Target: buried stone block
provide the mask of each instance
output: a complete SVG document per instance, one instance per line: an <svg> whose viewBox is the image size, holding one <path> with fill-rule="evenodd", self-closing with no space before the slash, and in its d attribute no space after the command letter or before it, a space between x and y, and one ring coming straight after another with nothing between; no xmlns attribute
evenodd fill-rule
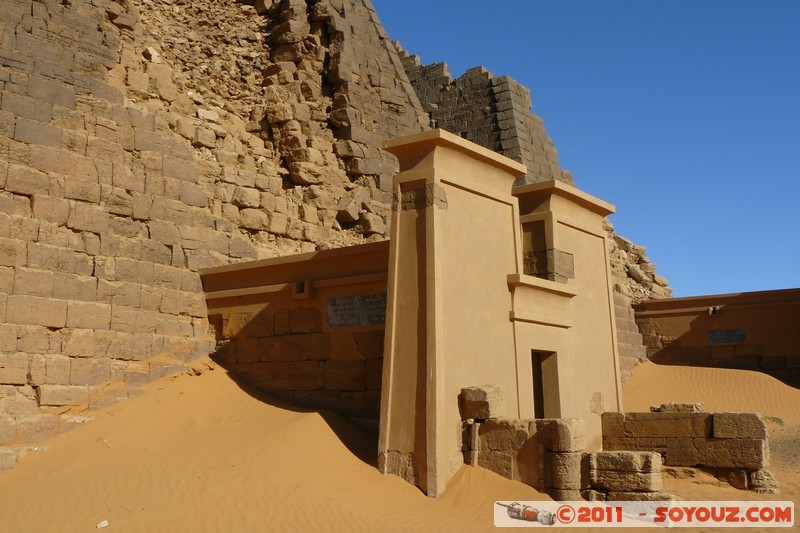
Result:
<svg viewBox="0 0 800 533"><path fill-rule="evenodd" d="M579 501L583 499L582 495L580 490L566 489L567 490L554 488L548 491L549 495L556 501L564 502L569 501Z"/></svg>
<svg viewBox="0 0 800 533"><path fill-rule="evenodd" d="M579 452L584 450L585 446L585 423L583 419L571 418L565 419L540 419L533 422L536 426L539 437L540 443L546 450L556 452Z"/></svg>
<svg viewBox="0 0 800 533"><path fill-rule="evenodd" d="M581 489L581 452L565 452L563 453L545 453L545 460L550 459L551 469L551 486L557 489L570 490L577 490Z"/></svg>
<svg viewBox="0 0 800 533"><path fill-rule="evenodd" d="M749 489L758 493L764 493L775 494L779 493L779 484L772 474L772 473L766 470L760 469L749 473Z"/></svg>
<svg viewBox="0 0 800 533"><path fill-rule="evenodd" d="M713 413L713 437L718 438L740 439L744 438L749 439L762 439L766 438L766 427L760 415L755 413Z"/></svg>
<svg viewBox="0 0 800 533"><path fill-rule="evenodd" d="M485 385L483 386L470 387L462 389L459 397L461 410L462 419L468 419L485 420L491 418L500 418L503 414L504 408L503 393L501 388L496 385Z"/></svg>
<svg viewBox="0 0 800 533"><path fill-rule="evenodd" d="M0 471L5 470L12 469L16 464L16 455L13 449L9 447L0 447Z"/></svg>
<svg viewBox="0 0 800 533"><path fill-rule="evenodd" d="M588 458L588 466L590 470L599 470L650 473L660 472L662 464L661 455L655 452L615 451L602 451L587 454Z"/></svg>
<svg viewBox="0 0 800 533"><path fill-rule="evenodd" d="M529 437L528 429L529 425L527 421L512 419L490 419L480 425L479 432L480 437L479 444L481 450L490 450L494 451L509 450L519 450L524 446Z"/></svg>
<svg viewBox="0 0 800 533"><path fill-rule="evenodd" d="M656 412L654 413L626 413L624 427L626 437L661 437L668 438L691 437L711 437L712 415L708 413L686 413Z"/></svg>
<svg viewBox="0 0 800 533"><path fill-rule="evenodd" d="M581 495L583 500L590 501L606 501L607 497L607 493L605 491L601 491L592 489L581 490Z"/></svg>
<svg viewBox="0 0 800 533"><path fill-rule="evenodd" d="M695 447L698 451L699 464L712 467L747 468L759 469L769 465L769 454L767 441L762 439L693 439Z"/></svg>
<svg viewBox="0 0 800 533"><path fill-rule="evenodd" d="M479 454L477 462L478 466L485 468L502 476L508 479L514 479L514 458L511 453L507 453L498 451L483 451Z"/></svg>
<svg viewBox="0 0 800 533"><path fill-rule="evenodd" d="M734 488L742 490L747 490L749 486L749 472L745 469L714 469L713 472L714 476L718 479L726 482Z"/></svg>
<svg viewBox="0 0 800 533"><path fill-rule="evenodd" d="M604 470L592 470L589 474L591 487L597 489L604 489L612 491L637 492L656 492L661 490L662 486L662 480L660 472L628 472Z"/></svg>
<svg viewBox="0 0 800 533"><path fill-rule="evenodd" d="M625 416L623 413L615 412L603 412L601 415L602 434L604 439L608 437L613 438L621 438L624 433L624 428Z"/></svg>
<svg viewBox="0 0 800 533"><path fill-rule="evenodd" d="M668 493L658 492L609 491L606 496L607 501L678 501L678 498L674 495Z"/></svg>

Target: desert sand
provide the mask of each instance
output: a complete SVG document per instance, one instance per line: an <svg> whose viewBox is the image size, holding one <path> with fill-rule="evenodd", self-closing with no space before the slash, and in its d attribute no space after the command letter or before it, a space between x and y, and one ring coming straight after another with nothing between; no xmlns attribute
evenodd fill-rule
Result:
<svg viewBox="0 0 800 533"><path fill-rule="evenodd" d="M397 477L380 475L375 467L375 439L333 414L294 410L282 407L240 386L221 368L206 359L194 365L200 375L184 374L152 383L141 396L92 414L94 421L42 444L14 469L0 474L0 532L90 531L106 520L105 532L186 531L492 531L493 500L549 500L548 496L479 468L463 467L441 499L433 500ZM626 411L647 410L650 405L671 401L704 401L710 411L755 411L776 418L768 423L772 441L772 468L783 489L780 495L761 495L724 487L711 476L701 474L685 479L665 478L665 490L687 500L792 500L800 508L800 392L765 375L744 371L660 366L648 363L637 368L624 396Z"/></svg>

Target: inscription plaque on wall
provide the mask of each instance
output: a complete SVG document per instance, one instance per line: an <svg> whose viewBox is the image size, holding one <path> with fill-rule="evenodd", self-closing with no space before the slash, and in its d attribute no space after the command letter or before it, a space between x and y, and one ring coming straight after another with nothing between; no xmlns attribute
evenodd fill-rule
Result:
<svg viewBox="0 0 800 533"><path fill-rule="evenodd" d="M708 338L709 344L725 344L746 342L746 335L744 329L732 329L728 330L708 330Z"/></svg>
<svg viewBox="0 0 800 533"><path fill-rule="evenodd" d="M327 299L326 323L329 328L353 327L375 325L381 325L385 324L386 297L385 293L348 296L331 298Z"/></svg>

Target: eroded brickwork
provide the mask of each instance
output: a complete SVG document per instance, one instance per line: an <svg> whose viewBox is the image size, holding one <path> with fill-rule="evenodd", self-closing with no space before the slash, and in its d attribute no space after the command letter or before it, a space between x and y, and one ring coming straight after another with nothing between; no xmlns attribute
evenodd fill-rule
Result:
<svg viewBox="0 0 800 533"><path fill-rule="evenodd" d="M572 173L559 168L558 155L552 140L548 137L542 119L531 112L530 91L508 76L495 77L483 67L472 68L455 80L451 77L447 64L441 63L423 66L419 57L406 52L395 42L405 70L425 109L430 115L432 125L453 132L475 143L498 152L527 166L528 174L519 180L518 184L557 180L573 184Z"/></svg>
<svg viewBox="0 0 800 533"><path fill-rule="evenodd" d="M11 0L0 11L0 323L0 444L23 454L26 446L87 420L86 412L135 393L141 384L185 367L187 360L213 351L198 268L385 238L390 196L385 190L397 162L378 148L384 138L427 129L427 120L368 2L289 2L255 6L229 1L172 2L81 0L70 2Z"/></svg>

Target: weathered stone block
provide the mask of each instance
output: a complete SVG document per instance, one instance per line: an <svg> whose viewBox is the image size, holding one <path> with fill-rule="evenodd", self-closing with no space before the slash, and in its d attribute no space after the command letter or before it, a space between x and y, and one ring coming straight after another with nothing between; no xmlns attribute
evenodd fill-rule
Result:
<svg viewBox="0 0 800 533"><path fill-rule="evenodd" d="M276 336L286 335L290 333L290 316L288 308L287 310L282 310L275 313L273 321L274 323L274 331Z"/></svg>
<svg viewBox="0 0 800 533"><path fill-rule="evenodd" d="M45 297L53 297L53 290L54 276L52 272L43 270L32 269L20 267L16 269L16 275L14 283L14 292L18 294Z"/></svg>
<svg viewBox="0 0 800 533"><path fill-rule="evenodd" d="M691 403L665 403L658 406L651 406L651 412L666 412L689 413L699 413L704 411L704 402L693 402Z"/></svg>
<svg viewBox="0 0 800 533"><path fill-rule="evenodd" d="M0 353L0 384L21 385L28 384L29 359L28 355L24 353L6 354Z"/></svg>
<svg viewBox="0 0 800 533"><path fill-rule="evenodd" d="M393 474L398 476L410 483L415 485L417 482L417 470L412 453L405 453L393 450L389 450L386 452L380 452L378 459L378 468L381 473L386 474ZM269 0L256 0L257 5L264 2Z"/></svg>
<svg viewBox="0 0 800 533"><path fill-rule="evenodd" d="M749 489L758 493L766 493L775 494L779 493L779 483L774 477L772 473L766 470L760 469L749 473Z"/></svg>
<svg viewBox="0 0 800 533"><path fill-rule="evenodd" d="M615 412L602 412L601 417L602 433L603 437L622 437L624 434L624 424L625 416L623 413Z"/></svg>
<svg viewBox="0 0 800 533"><path fill-rule="evenodd" d="M638 491L649 492L656 492L661 490L662 486L662 480L660 471L656 472L643 473L639 472L625 472L606 470L590 470L590 481L592 488L628 492Z"/></svg>
<svg viewBox="0 0 800 533"><path fill-rule="evenodd" d="M48 328L40 326L16 326L17 338L17 351L35 354L36 353L48 353L53 351L60 352L60 335L49 330ZM56 343L54 336L59 336Z"/></svg>
<svg viewBox="0 0 800 533"><path fill-rule="evenodd" d="M21 240L5 238L0 238L0 266L23 266L26 264L27 252L26 242Z"/></svg>
<svg viewBox="0 0 800 533"><path fill-rule="evenodd" d="M383 342L385 333L381 328L381 330L358 332L354 332L353 336L358 352L367 359L379 359L383 357Z"/></svg>
<svg viewBox="0 0 800 533"><path fill-rule="evenodd" d="M92 359L71 359L69 384L74 385L96 385L110 381L110 375L111 367Z"/></svg>
<svg viewBox="0 0 800 533"><path fill-rule="evenodd" d="M0 293L8 294L13 292L14 281L15 275L15 270L9 267L0 267Z"/></svg>
<svg viewBox="0 0 800 533"><path fill-rule="evenodd" d="M45 361L45 383L54 384L69 384L70 378L71 358L62 355L50 354L44 355Z"/></svg>
<svg viewBox="0 0 800 533"><path fill-rule="evenodd" d="M14 420L11 416L5 413L0 413L0 446L5 446L14 443L16 436L16 432ZM1 465L0 469L2 469Z"/></svg>
<svg viewBox="0 0 800 533"><path fill-rule="evenodd" d="M95 329L109 329L111 322L111 305L102 303L73 301L70 301L68 306L66 326L72 328Z"/></svg>
<svg viewBox="0 0 800 533"><path fill-rule="evenodd" d="M625 413L625 437L664 437L669 438L692 437L711 437L712 418L710 413L677 413L666 412L662 413Z"/></svg>
<svg viewBox="0 0 800 533"><path fill-rule="evenodd" d="M58 273L54 274L54 282L53 295L55 298L69 300L94 301L97 293L97 278L88 276L80 276L72 274Z"/></svg>
<svg viewBox="0 0 800 533"><path fill-rule="evenodd" d="M659 492L637 492L615 491L611 491L607 493L607 501L680 501L675 495Z"/></svg>
<svg viewBox="0 0 800 533"><path fill-rule="evenodd" d="M23 443L28 444L48 439L55 436L58 432L58 420L56 416L43 414L28 417L17 420L17 440Z"/></svg>
<svg viewBox="0 0 800 533"><path fill-rule="evenodd" d="M320 331L322 326L322 319L321 314L317 308L303 308L299 309L291 309L289 315L291 333L308 333Z"/></svg>
<svg viewBox="0 0 800 533"><path fill-rule="evenodd" d="M671 466L696 466L701 464L700 456L696 447L694 439L686 438L665 439L665 452L664 464Z"/></svg>
<svg viewBox="0 0 800 533"><path fill-rule="evenodd" d="M530 436L528 429L529 425L527 421L511 419L497 419L493 418L488 420L480 425L479 433L480 437L480 450L518 450L523 447Z"/></svg>
<svg viewBox="0 0 800 533"><path fill-rule="evenodd" d="M327 387L327 382L328 370L323 362L310 361L289 362L288 384L290 389L299 390L318 390Z"/></svg>
<svg viewBox="0 0 800 533"><path fill-rule="evenodd" d="M93 357L95 354L95 331L87 329L61 329L62 339L62 354L71 357Z"/></svg>
<svg viewBox="0 0 800 533"><path fill-rule="evenodd" d="M485 468L502 476L508 479L514 479L514 459L513 454L499 451L481 451L478 457L478 466Z"/></svg>
<svg viewBox="0 0 800 533"><path fill-rule="evenodd" d="M759 469L769 466L769 458L768 441L763 439L693 439L698 454L699 464L712 467L743 468Z"/></svg>
<svg viewBox="0 0 800 533"><path fill-rule="evenodd" d="M717 479L723 480L735 488L742 490L748 490L749 478L748 469L715 469L713 473Z"/></svg>
<svg viewBox="0 0 800 533"><path fill-rule="evenodd" d="M567 490L577 490L581 489L581 452L565 452L563 453L549 453L545 456L551 458L551 467L552 485L554 488Z"/></svg>
<svg viewBox="0 0 800 533"><path fill-rule="evenodd" d="M16 350L17 338L16 327L9 324L0 324L0 352L12 352Z"/></svg>
<svg viewBox="0 0 800 533"><path fill-rule="evenodd" d="M46 195L37 194L33 196L33 213L36 218L54 223L60 225L66 224L70 213L70 206L69 201L64 199Z"/></svg>
<svg viewBox="0 0 800 533"><path fill-rule="evenodd" d="M199 180L199 174L196 165L191 161L180 159L165 155L162 161L164 177L173 177L182 180L197 183Z"/></svg>
<svg viewBox="0 0 800 533"><path fill-rule="evenodd" d="M766 427L760 415L755 413L713 413L713 437L718 438L739 438L762 439L767 438Z"/></svg>
<svg viewBox="0 0 800 533"><path fill-rule="evenodd" d="M655 452L633 451L601 451L588 454L589 468L592 470L605 470L652 473L660 471L662 464L661 455Z"/></svg>
<svg viewBox="0 0 800 533"><path fill-rule="evenodd" d="M485 420L491 418L499 418L503 416L505 408L502 389L496 385L483 385L485 386L463 388L459 397L462 419L470 419Z"/></svg>
<svg viewBox="0 0 800 533"><path fill-rule="evenodd" d="M48 194L50 183L48 176L44 173L28 167L19 165L9 165L6 189L11 192L28 196L38 194Z"/></svg>
<svg viewBox="0 0 800 533"><path fill-rule="evenodd" d="M65 198L93 203L99 203L101 198L102 188L100 184L86 180L72 177L64 180L64 190L63 194Z"/></svg>
<svg viewBox="0 0 800 533"><path fill-rule="evenodd" d="M600 491L592 489L588 489L586 490L582 490L581 493L582 499L589 501L606 501L607 497L607 493L604 491Z"/></svg>
<svg viewBox="0 0 800 533"><path fill-rule="evenodd" d="M4 470L8 470L12 468L16 465L16 455L13 449L6 447L0 447L0 471Z"/></svg>
<svg viewBox="0 0 800 533"><path fill-rule="evenodd" d="M585 422L581 419L552 419L541 434L540 440L545 449L557 452L576 452L583 451L585 447Z"/></svg>
<svg viewBox="0 0 800 533"><path fill-rule="evenodd" d="M582 500L581 490L563 489L553 488L547 491L555 501L563 502L566 501L578 501Z"/></svg>
<svg viewBox="0 0 800 533"><path fill-rule="evenodd" d="M366 374L364 361L358 360L330 360L325 363L324 381L326 390L355 391L361 391L366 390Z"/></svg>
<svg viewBox="0 0 800 533"><path fill-rule="evenodd" d="M89 387L85 386L73 386L45 384L37 387L37 395L40 406L77 406L89 403Z"/></svg>
<svg viewBox="0 0 800 533"><path fill-rule="evenodd" d="M49 327L62 327L66 324L67 312L67 302L63 300L57 300L55 299L13 294L8 296L7 305L7 320L12 323L19 324L39 325Z"/></svg>
<svg viewBox="0 0 800 533"><path fill-rule="evenodd" d="M67 222L67 226L76 230L88 231L96 233L106 233L109 229L109 215L107 211L97 206L80 202L76 202L72 207L71 213Z"/></svg>
<svg viewBox="0 0 800 533"><path fill-rule="evenodd" d="M62 129L45 123L18 117L16 123L14 134L14 139L28 144L51 146L57 148L61 148Z"/></svg>

